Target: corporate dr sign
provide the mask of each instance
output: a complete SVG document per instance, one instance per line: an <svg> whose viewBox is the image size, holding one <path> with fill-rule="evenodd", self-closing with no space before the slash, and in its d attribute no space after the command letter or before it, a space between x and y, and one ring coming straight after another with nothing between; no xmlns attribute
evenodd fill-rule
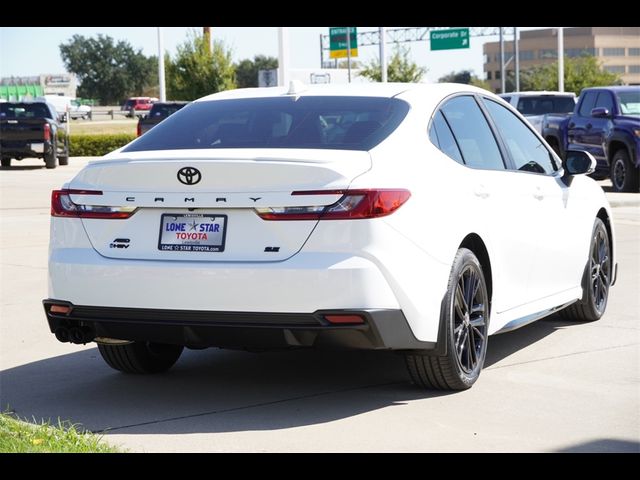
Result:
<svg viewBox="0 0 640 480"><path fill-rule="evenodd" d="M431 50L443 50L454 49L469 48L469 28L457 28L459 29L435 30L430 32L430 46Z"/></svg>

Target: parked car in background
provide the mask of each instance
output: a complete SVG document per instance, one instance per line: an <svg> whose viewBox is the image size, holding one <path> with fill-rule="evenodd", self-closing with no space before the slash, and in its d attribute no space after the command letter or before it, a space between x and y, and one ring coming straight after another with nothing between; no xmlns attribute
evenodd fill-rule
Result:
<svg viewBox="0 0 640 480"><path fill-rule="evenodd" d="M576 97L574 93L570 92L536 91L527 91L523 92L515 92L498 95L516 108L519 112L523 114L539 133L541 133L544 116L548 114L570 114L574 110L576 102Z"/></svg>
<svg viewBox="0 0 640 480"><path fill-rule="evenodd" d="M593 178L603 179L610 176L614 191L623 192L637 192L640 186L640 86L613 86L582 89L579 101L573 113L567 116L561 115L547 115L544 121L542 133L545 140L563 157L568 148L587 151L595 157L598 164Z"/></svg>
<svg viewBox="0 0 640 480"><path fill-rule="evenodd" d="M173 101L171 102L158 102L154 103L148 115L142 115L139 119L137 127L137 136L140 136L162 121L188 104L190 102L178 101Z"/></svg>
<svg viewBox="0 0 640 480"><path fill-rule="evenodd" d="M34 101L47 102L54 106L59 116L61 116L67 111L69 115L69 118L76 119L80 118L87 119L91 114L91 107L87 105L81 105L79 101L74 97L58 95L45 95L38 97L36 97Z"/></svg>
<svg viewBox="0 0 640 480"><path fill-rule="evenodd" d="M55 168L57 163L64 165L68 165L68 142L62 122L53 105L45 102L1 102L0 107L0 155L2 168L11 166L12 159L20 160L30 157L42 158L49 169ZM65 114L61 114L62 120L65 120Z"/></svg>
<svg viewBox="0 0 640 480"><path fill-rule="evenodd" d="M129 97L121 107L121 111L126 111L128 112L127 116L132 118L137 115L140 116L147 112L151 109L153 104L160 99L153 97Z"/></svg>
<svg viewBox="0 0 640 480"><path fill-rule="evenodd" d="M50 329L59 341L81 344L96 341L104 361L113 368L128 373L157 373L171 368L185 348L223 347L256 350L273 348L334 347L396 351L405 356L409 374L418 387L460 391L474 385L484 364L489 335L510 331L560 310L566 320L596 321L604 314L616 271L615 233L609 204L601 187L585 175L595 169L595 159L585 151L572 152L563 163L519 112L488 91L467 84L438 84L302 85L292 81L290 87L228 90L195 101L127 145L90 164L52 195L48 298L43 302Z"/></svg>

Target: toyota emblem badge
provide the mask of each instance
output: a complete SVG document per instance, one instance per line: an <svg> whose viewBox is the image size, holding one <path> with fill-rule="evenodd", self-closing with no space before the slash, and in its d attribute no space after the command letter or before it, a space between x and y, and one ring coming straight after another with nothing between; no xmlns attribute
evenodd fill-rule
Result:
<svg viewBox="0 0 640 480"><path fill-rule="evenodd" d="M198 169L191 167L185 167L178 170L177 177L180 182L186 185L194 185L200 182L202 176L200 171Z"/></svg>

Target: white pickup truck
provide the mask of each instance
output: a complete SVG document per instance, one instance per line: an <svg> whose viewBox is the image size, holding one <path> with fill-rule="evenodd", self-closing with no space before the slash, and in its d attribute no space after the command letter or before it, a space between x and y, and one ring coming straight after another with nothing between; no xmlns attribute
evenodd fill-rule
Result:
<svg viewBox="0 0 640 480"><path fill-rule="evenodd" d="M72 119L76 119L80 118L85 119L91 115L91 107L87 105L81 105L77 99L69 96L53 95L44 95L35 99L35 101L43 101L52 104L56 109L59 115L61 115L68 110L69 116Z"/></svg>
<svg viewBox="0 0 640 480"><path fill-rule="evenodd" d="M524 92L515 92L500 94L499 96L516 108L522 114L523 114L539 133L542 133L542 125L543 119L546 114L561 114L573 112L576 102L576 97L574 93L570 92L538 91L526 91Z"/></svg>

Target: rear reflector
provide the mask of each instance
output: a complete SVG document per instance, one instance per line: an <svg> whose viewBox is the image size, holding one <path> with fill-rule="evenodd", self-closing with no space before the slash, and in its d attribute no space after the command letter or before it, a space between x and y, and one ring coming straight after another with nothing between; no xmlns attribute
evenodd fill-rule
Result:
<svg viewBox="0 0 640 480"><path fill-rule="evenodd" d="M50 308L50 313L65 314L65 315L71 312L71 307L64 305L52 305Z"/></svg>
<svg viewBox="0 0 640 480"><path fill-rule="evenodd" d="M292 195L343 195L338 201L330 205L319 205L288 207L257 208L256 212L263 220L341 220L377 218L389 215L402 206L410 197L411 193L405 189L360 189L356 190L297 191L293 191Z"/></svg>
<svg viewBox="0 0 640 480"><path fill-rule="evenodd" d="M324 315L324 318L329 322L333 324L363 324L364 320L361 316L357 315L349 314L341 315L343 314L333 314L329 315Z"/></svg>
<svg viewBox="0 0 640 480"><path fill-rule="evenodd" d="M102 191L74 190L67 189L52 191L51 204L51 216L56 217L90 218L109 219L125 219L130 217L136 211L136 207L103 206L79 204L74 203L71 199L70 195L102 195Z"/></svg>

